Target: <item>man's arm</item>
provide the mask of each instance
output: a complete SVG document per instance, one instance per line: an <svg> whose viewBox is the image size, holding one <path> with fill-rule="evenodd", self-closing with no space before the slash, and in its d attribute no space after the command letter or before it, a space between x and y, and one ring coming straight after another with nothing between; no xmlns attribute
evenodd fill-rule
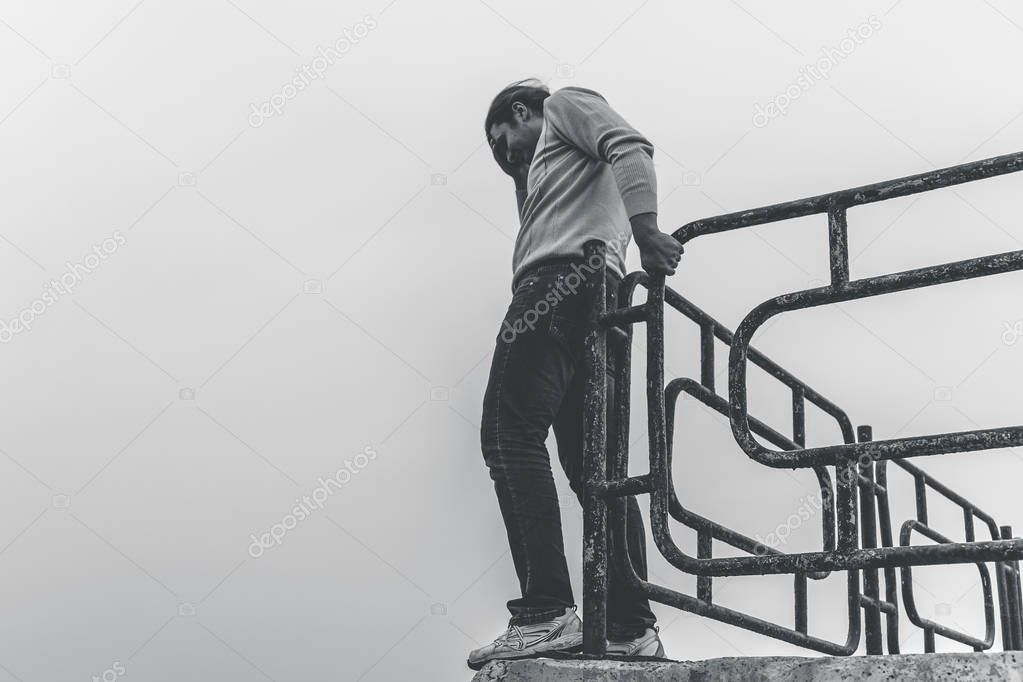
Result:
<svg viewBox="0 0 1023 682"><path fill-rule="evenodd" d="M518 213L520 220L521 225L522 218L523 206L527 195L527 191L524 185L520 186L516 182L516 196L518 209Z"/></svg>
<svg viewBox="0 0 1023 682"><path fill-rule="evenodd" d="M512 166L508 164L505 156L492 144L492 154L496 162L505 173L514 179L519 219L521 224L523 206L527 193L527 186L526 182L528 174L528 165Z"/></svg>
<svg viewBox="0 0 1023 682"><path fill-rule="evenodd" d="M610 165L631 225L644 268L648 271L673 275L682 251L681 245L669 235L661 232L657 226L656 177L652 160L653 146L646 138L633 128L598 94L576 90L561 90L550 96L546 104L547 123L560 137L590 156L603 161Z"/></svg>

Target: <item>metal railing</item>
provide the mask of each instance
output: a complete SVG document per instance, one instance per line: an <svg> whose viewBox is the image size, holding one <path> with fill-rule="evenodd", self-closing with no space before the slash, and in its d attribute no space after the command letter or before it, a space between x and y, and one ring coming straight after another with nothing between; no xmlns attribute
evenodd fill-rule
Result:
<svg viewBox="0 0 1023 682"><path fill-rule="evenodd" d="M1023 269L1023 250L857 280L849 280L847 210L851 207L919 193L1023 170L1022 152L887 182L694 222L679 229L674 236L683 244L696 237L822 213L828 216L831 285L778 296L752 309L734 333L664 284L664 277L633 273L622 281L614 309L606 310L604 272L585 281L591 321L586 338L584 560L584 652L597 655L605 653L609 531L618 547L625 547L625 496L649 494L651 533L662 556L676 568L697 576L697 595L689 595L640 579L627 552L616 552L617 568L630 584L653 600L833 656L853 654L864 638L867 654L883 653L882 614L886 621L888 653L899 653L899 604L895 570L901 569L902 601L909 621L924 631L925 651L933 651L936 634L984 651L994 645L994 599L987 563L994 564L1003 648L1023 649L1023 612L1018 559L1023 558L1023 542L990 516L904 458L1009 447L1023 444L1023 426L1018 426L874 441L869 426L854 431L850 418L837 405L750 346L754 331L776 314ZM673 419L677 398L684 393L728 417L735 441L751 459L772 468L813 469L821 489L822 513L822 551L785 554L684 508L671 479ZM921 617L915 606L911 572L913 566L975 563L980 571L986 628L981 638ZM791 573L794 579L794 623L788 627L713 603L713 577ZM628 475L628 440L632 333L635 324L646 324L649 474ZM833 570L847 573L848 628L845 642L833 642L807 633L807 581L825 578ZM700 326L701 380L683 377L664 384L664 315L666 305ZM745 371L751 362L791 390L792 434L789 438L748 414ZM887 480L889 460L914 478L917 517L903 523L895 546ZM927 524L927 491L936 493L962 510L966 542L954 542ZM804 441L807 403L837 421L843 443L809 449ZM615 355L615 388L612 414L619 427L617 443L607 444L607 354ZM728 400L714 390L714 343L728 345ZM697 557L684 553L671 537L670 518L697 532ZM745 552L749 555L713 558L714 540ZM588 242L585 257L603 259L603 243ZM988 527L991 540L976 540L974 525L977 519ZM634 305L631 300L638 285L648 289L645 303ZM909 544L914 532L930 540L930 544ZM880 598L880 577L883 572L886 596ZM763 446L753 435L759 436L779 450Z"/></svg>

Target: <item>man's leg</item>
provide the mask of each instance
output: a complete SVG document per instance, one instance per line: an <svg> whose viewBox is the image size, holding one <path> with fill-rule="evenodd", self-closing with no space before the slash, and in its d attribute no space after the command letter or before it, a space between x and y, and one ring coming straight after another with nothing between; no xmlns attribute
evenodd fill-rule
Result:
<svg viewBox="0 0 1023 682"><path fill-rule="evenodd" d="M583 480L584 470L583 453L584 435L583 404L585 381L585 370L582 366L582 350L588 312L581 290L578 295L560 306L553 323L558 336L574 351L578 370L575 374L553 425L558 447L559 458L573 490L582 504L584 500ZM644 594L629 588L617 567L616 556L624 549L618 547L609 523L608 534L609 560L607 613L609 639L621 641L638 637L657 621ZM647 580L646 541L645 528L636 498L630 495L626 500L627 529L626 533L629 555L638 577ZM609 369L607 379L607 441L610 453L617 443L617 422L613 407L615 384L613 373L613 356L609 354ZM607 287L609 305L613 304L619 278L608 275Z"/></svg>
<svg viewBox="0 0 1023 682"><path fill-rule="evenodd" d="M559 503L545 441L574 373L574 360L563 345L550 336L550 314L536 315L543 307L538 306L554 281L555 277L528 277L518 287L498 337L483 406L481 433L483 454L497 493L523 597L507 602L513 626L539 623L562 615L574 601L564 550Z"/></svg>
<svg viewBox="0 0 1023 682"><path fill-rule="evenodd" d="M614 541L614 536L609 525L608 533L609 561L607 614L609 639L620 641L638 637L657 621L644 594L630 589L617 567L617 558L622 550ZM583 484L583 405L584 375L579 372L569 391L554 425L559 457L573 490L582 504L584 495ZM629 555L636 573L643 579L647 580L646 543L645 528L637 500L633 495L626 498L627 520L627 539ZM608 443L611 448L617 441L617 427L610 401L607 422ZM613 397L614 379L608 375L608 395Z"/></svg>

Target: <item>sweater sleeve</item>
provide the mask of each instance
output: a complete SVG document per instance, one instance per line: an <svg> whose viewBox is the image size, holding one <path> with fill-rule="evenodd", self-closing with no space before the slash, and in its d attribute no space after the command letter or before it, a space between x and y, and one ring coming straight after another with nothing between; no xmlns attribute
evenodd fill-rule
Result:
<svg viewBox="0 0 1023 682"><path fill-rule="evenodd" d="M548 126L560 137L590 156L609 163L629 218L645 213L657 213L656 178L652 157L654 147L646 138L633 128L595 92L572 88L565 88L554 93L544 102Z"/></svg>
<svg viewBox="0 0 1023 682"><path fill-rule="evenodd" d="M516 187L516 196L518 211L519 220L521 226L522 220L522 216L523 206L525 202L527 195L527 191L524 187L520 188Z"/></svg>

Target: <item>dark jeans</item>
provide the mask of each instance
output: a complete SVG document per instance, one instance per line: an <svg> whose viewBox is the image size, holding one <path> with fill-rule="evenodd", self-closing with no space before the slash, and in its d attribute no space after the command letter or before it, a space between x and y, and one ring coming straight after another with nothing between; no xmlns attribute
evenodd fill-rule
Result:
<svg viewBox="0 0 1023 682"><path fill-rule="evenodd" d="M508 602L512 624L522 625L550 620L575 604L565 557L559 505L545 440L553 424L560 461L576 496L583 501L583 339L587 314L581 277L600 276L580 268L581 258L575 268L563 261L543 263L517 278L513 298L498 336L483 407L481 434L483 454L494 484L509 539L511 553L523 596ZM627 587L616 568L613 535L609 532L608 639L623 640L636 637L656 622L646 596ZM635 497L627 497L627 543L638 576L647 579L645 529ZM609 271L607 284L610 304L620 278ZM610 413L608 417L608 443L616 443L616 426ZM613 377L609 375L609 396L613 394Z"/></svg>

